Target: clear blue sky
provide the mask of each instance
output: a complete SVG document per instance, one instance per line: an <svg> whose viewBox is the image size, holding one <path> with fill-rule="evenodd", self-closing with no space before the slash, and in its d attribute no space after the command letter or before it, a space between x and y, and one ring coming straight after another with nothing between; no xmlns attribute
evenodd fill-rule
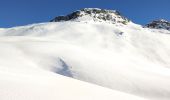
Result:
<svg viewBox="0 0 170 100"><path fill-rule="evenodd" d="M170 21L170 0L0 0L0 27L11 27L25 25L29 24L42 22L46 22L52 19L58 15L64 15L78 9L91 7L92 8L99 8L114 9L119 11L125 16L132 20L134 22L140 24L145 24L151 21L151 20L158 19L162 18L167 20Z"/></svg>

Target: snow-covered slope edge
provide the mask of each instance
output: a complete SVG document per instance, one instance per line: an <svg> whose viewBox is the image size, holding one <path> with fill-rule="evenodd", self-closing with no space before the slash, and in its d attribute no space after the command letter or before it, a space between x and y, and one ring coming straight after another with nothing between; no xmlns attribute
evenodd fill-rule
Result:
<svg viewBox="0 0 170 100"><path fill-rule="evenodd" d="M35 73L31 73L31 75L27 74L13 73L15 72L6 71L2 70L1 69L0 74L3 77L0 77L0 100L107 100L114 100L112 99L121 100L146 100L135 96L123 93L117 91L109 90L109 89L98 86L83 82L58 75L54 75L53 73L44 72L40 70Z"/></svg>

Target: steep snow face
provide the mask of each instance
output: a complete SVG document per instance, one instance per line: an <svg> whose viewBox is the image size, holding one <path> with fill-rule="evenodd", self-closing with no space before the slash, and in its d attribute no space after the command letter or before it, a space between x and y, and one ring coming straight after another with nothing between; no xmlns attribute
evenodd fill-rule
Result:
<svg viewBox="0 0 170 100"><path fill-rule="evenodd" d="M41 76L41 73L45 73L42 75L60 74L84 81L92 83L109 88L114 90L123 92L153 100L169 100L170 98L170 54L170 46L169 42L170 38L170 34L161 34L164 33L170 33L170 31L164 30L152 30L147 28L143 28L139 25L130 22L126 25L122 24L112 24L105 22L92 22L88 23L82 22L67 21L63 22L54 22L37 24L19 27L4 29L0 30L0 70L1 78L0 87L5 91L4 95L9 92L4 90L12 85L15 80L13 80L12 76L16 78L18 85L16 85L25 87L28 85L19 85L21 81L19 77L23 78L31 76L31 78ZM46 87L48 93L48 86L52 84L53 78L52 81L47 81ZM13 87L8 90L12 92ZM30 80L29 84L34 84ZM45 82L46 77L44 80L39 82ZM49 88L53 90L53 87ZM29 88L25 88L26 91Z"/></svg>
<svg viewBox="0 0 170 100"><path fill-rule="evenodd" d="M170 30L170 22L167 21L163 19L159 20L156 20L146 25L146 27L151 28L157 29L161 29Z"/></svg>
<svg viewBox="0 0 170 100"><path fill-rule="evenodd" d="M86 9L79 10L65 16L59 16L55 18L52 20L50 21L53 22L68 21L74 20L75 21L82 21L87 22L92 21L96 21L100 22L104 21L108 23L119 23L126 24L131 20L129 20L121 15L118 11L114 10L110 10L95 8L84 8Z"/></svg>

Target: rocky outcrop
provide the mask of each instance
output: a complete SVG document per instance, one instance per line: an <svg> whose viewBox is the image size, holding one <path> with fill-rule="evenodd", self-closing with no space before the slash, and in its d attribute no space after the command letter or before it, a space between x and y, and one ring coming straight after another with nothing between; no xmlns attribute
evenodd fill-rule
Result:
<svg viewBox="0 0 170 100"><path fill-rule="evenodd" d="M163 29L170 30L170 22L167 21L163 19L159 19L161 20L155 20L150 23L146 25L146 27L156 29Z"/></svg>
<svg viewBox="0 0 170 100"><path fill-rule="evenodd" d="M72 13L65 16L59 16L55 18L52 20L50 21L53 22L68 21L72 20L72 21L74 20L75 21L81 18L82 19L78 21L84 21L84 20L88 21L89 20L85 17L89 17L95 21L100 21L98 22L104 21L112 23L118 23L127 24L130 20L122 16L118 11L114 10L110 10L95 8L84 8L84 9L76 11Z"/></svg>

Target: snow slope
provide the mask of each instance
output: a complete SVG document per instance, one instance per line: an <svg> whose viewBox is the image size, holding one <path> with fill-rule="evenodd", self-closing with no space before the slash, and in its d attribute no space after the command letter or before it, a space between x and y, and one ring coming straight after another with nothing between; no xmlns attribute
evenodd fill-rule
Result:
<svg viewBox="0 0 170 100"><path fill-rule="evenodd" d="M34 99L46 100L50 98L52 100L58 98L61 100L70 99L87 99L106 100L115 98L118 100L138 100L138 97L154 100L170 100L170 51L170 43L169 45L170 37L170 31L164 30L143 28L139 25L130 22L126 25L119 23L115 24L111 24L103 22L82 22L68 21L66 22L56 22L36 24L26 26L3 29L0 30L0 75L1 73L0 82L0 99L3 100L36 100ZM59 74L103 86L112 89L111 90L79 81L57 75Z"/></svg>
<svg viewBox="0 0 170 100"><path fill-rule="evenodd" d="M83 82L58 75L40 70L34 69L34 70L29 68L28 70L24 71L22 72L24 73L17 72L17 73L11 70L5 71L1 69L0 74L1 75L0 82L0 99L3 100L57 100L55 99L64 100L111 100L115 99L120 100L145 100L138 97L120 92L111 90L101 87Z"/></svg>

